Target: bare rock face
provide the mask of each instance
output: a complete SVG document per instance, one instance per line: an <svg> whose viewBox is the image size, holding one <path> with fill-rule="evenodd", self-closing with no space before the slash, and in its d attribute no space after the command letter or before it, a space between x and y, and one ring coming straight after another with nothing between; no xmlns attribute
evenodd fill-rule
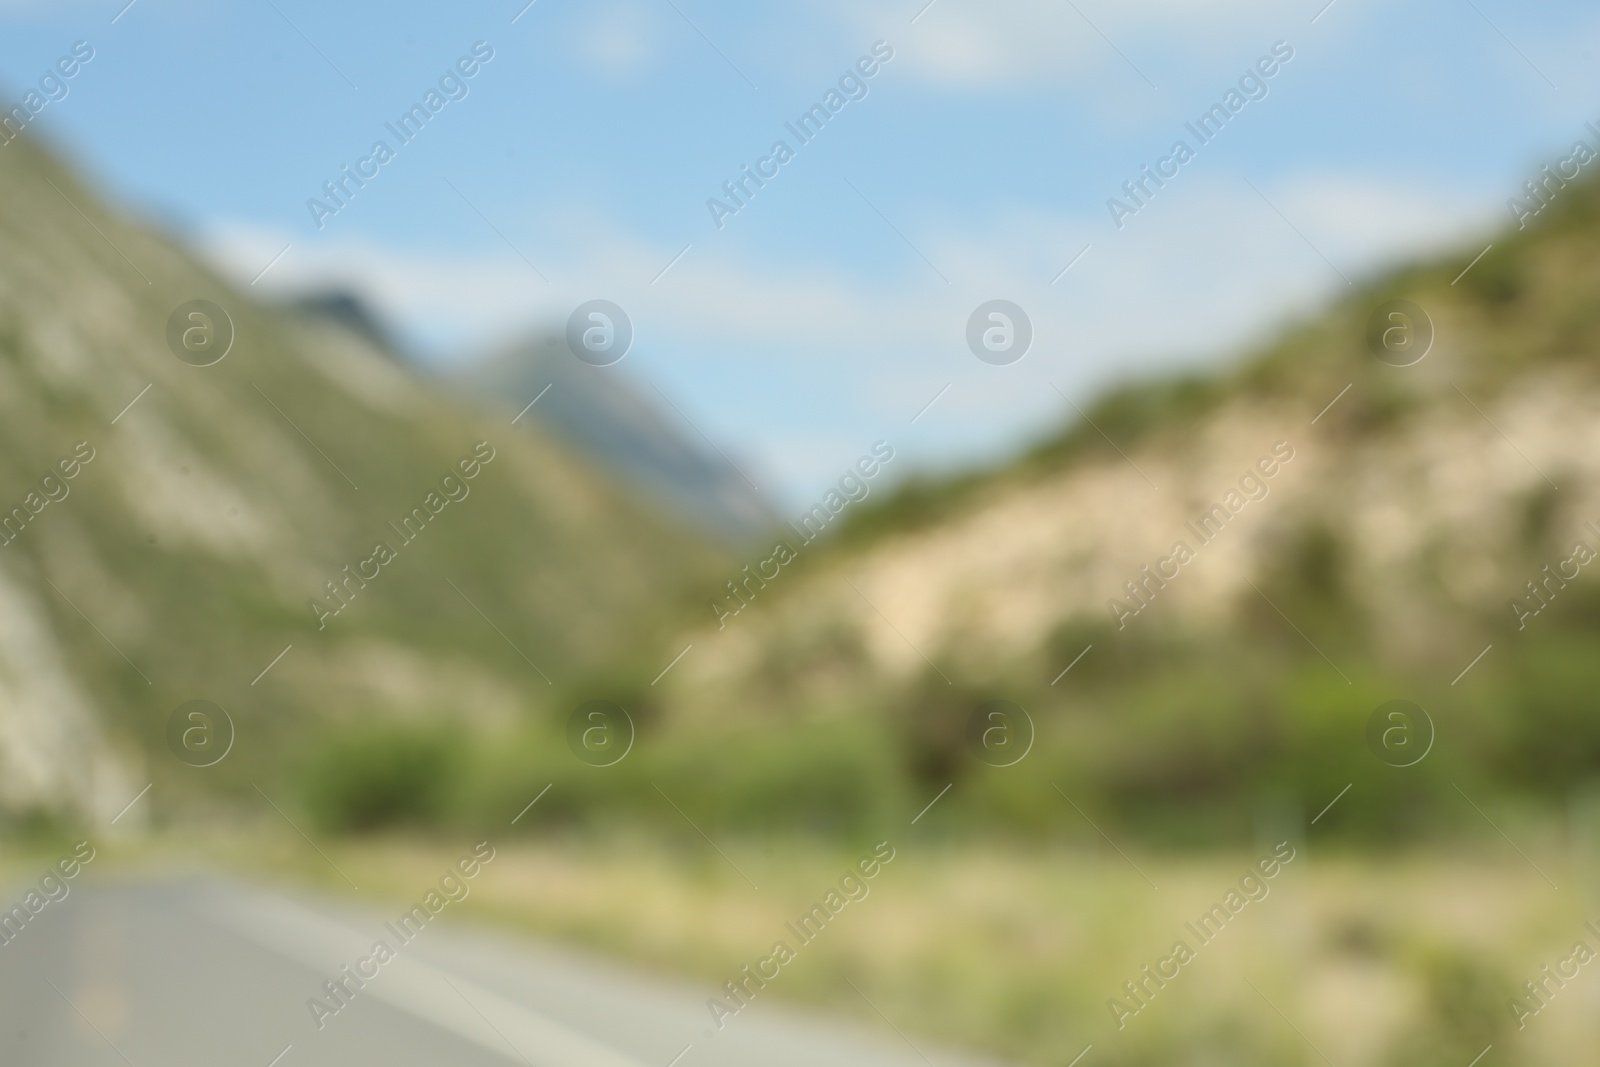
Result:
<svg viewBox="0 0 1600 1067"><path fill-rule="evenodd" d="M142 761L133 751L114 752L102 726L93 702L74 680L48 617L27 586L15 579L9 567L0 563L0 811L64 811L97 822L108 822L138 791L134 773Z"/></svg>

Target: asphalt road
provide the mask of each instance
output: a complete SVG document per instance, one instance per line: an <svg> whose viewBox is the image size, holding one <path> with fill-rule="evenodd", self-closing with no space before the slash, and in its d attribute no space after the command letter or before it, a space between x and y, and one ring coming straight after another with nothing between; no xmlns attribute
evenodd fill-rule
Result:
<svg viewBox="0 0 1600 1067"><path fill-rule="evenodd" d="M859 1067L975 1067L979 1061L943 1056L925 1041L908 1039L886 1021L879 1029L788 1011L759 1000L716 1032L705 1004L713 988L643 977L607 961L495 933L461 919L434 923L382 965L320 1028L307 1004L343 966L370 956L375 940L399 943L384 927L390 908L364 913L306 896L287 897L220 881L170 880L74 886L69 897L46 907L0 952L0 1065L7 1067L423 1067L741 1067L745 1065Z"/></svg>

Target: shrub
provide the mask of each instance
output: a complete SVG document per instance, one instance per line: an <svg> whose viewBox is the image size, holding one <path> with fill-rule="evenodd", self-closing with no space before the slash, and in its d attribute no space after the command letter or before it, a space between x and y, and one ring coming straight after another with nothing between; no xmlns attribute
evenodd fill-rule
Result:
<svg viewBox="0 0 1600 1067"><path fill-rule="evenodd" d="M318 744L300 774L300 796L304 807L321 830L338 833L370 832L392 826L437 823L444 818L459 786L463 749L457 734L448 728L376 724L345 731Z"/></svg>

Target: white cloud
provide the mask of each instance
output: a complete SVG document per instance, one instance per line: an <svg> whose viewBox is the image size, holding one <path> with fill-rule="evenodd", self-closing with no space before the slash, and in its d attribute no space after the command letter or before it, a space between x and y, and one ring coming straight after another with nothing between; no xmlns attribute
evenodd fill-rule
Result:
<svg viewBox="0 0 1600 1067"><path fill-rule="evenodd" d="M238 283L268 297L286 297L314 290L347 289L363 297L388 319L428 347L458 352L464 344L482 343L486 338L510 335L560 314L558 300L527 264L508 251L477 255L442 255L390 247L356 239L334 240L316 246L293 234L239 223L226 223L212 228L201 237L199 252ZM290 250L252 285L252 279L287 246Z"/></svg>
<svg viewBox="0 0 1600 1067"><path fill-rule="evenodd" d="M585 223L576 259L540 264L554 284L542 282L516 254L494 250L481 255L423 253L351 239L293 248L254 288L279 293L336 285L355 287L406 328L471 348L540 322L562 321L569 308L599 292L616 299L659 333L677 335L688 345L726 348L770 344L817 351L817 359L858 362L856 352L958 350L966 306L1000 294L1033 300L1043 321L1071 319L1071 335L1096 350L1197 349L1193 323L1210 335L1233 335L1303 289L1332 281L1319 251L1352 277L1402 257L1445 248L1496 222L1497 205L1423 185L1398 185L1365 175L1322 175L1259 183L1266 201L1241 180L1197 178L1186 187L1173 184L1119 232L1099 210L1087 216L1019 210L978 230L954 227L916 235L917 244L952 278L948 290L909 252L898 275L872 278L788 259L754 260L708 241L699 242L658 281L654 281L679 250L639 239L614 228ZM211 259L246 283L289 241L283 234L233 224L214 231L203 244ZM1087 243L1092 249L1056 286L1049 282Z"/></svg>
<svg viewBox="0 0 1600 1067"><path fill-rule="evenodd" d="M1510 220L1501 201L1486 201L1461 192L1420 184L1386 182L1368 176L1322 174L1292 177L1275 188L1262 191L1329 256L1347 270L1366 271L1401 257L1415 257L1445 251L1478 232L1486 232Z"/></svg>
<svg viewBox="0 0 1600 1067"><path fill-rule="evenodd" d="M1172 185L1119 232L1101 212L1079 216L1021 210L978 229L954 228L915 234L917 243L952 279L944 286L909 252L900 272L874 278L784 259L756 259L709 242L695 246L658 283L651 282L678 251L587 220L575 259L540 264L556 284L545 284L513 255L439 256L350 241L291 251L256 287L280 290L330 284L352 286L407 330L454 342L457 353L541 324L560 323L578 302L603 294L628 309L640 338L630 371L655 380L713 438L739 442L754 468L777 476L779 494L796 499L830 480L840 460L879 435L906 444L907 463L961 460L1015 446L1018 436L1057 420L1067 408L1052 385L1082 404L1108 381L1231 353L1283 321L1347 290L1323 254L1353 280L1396 259L1461 244L1498 209L1458 194L1356 175L1301 177L1257 184L1292 226L1240 179L1197 175L1186 185ZM1017 301L1033 318L1037 340L1026 360L1005 369L981 365L965 348L962 331L972 307L997 296ZM246 282L286 243L282 236L232 226L210 242L213 256ZM953 387L914 428L909 419L947 383ZM1050 281L1087 243L1093 247L1058 284Z"/></svg>
<svg viewBox="0 0 1600 1067"><path fill-rule="evenodd" d="M1146 76L1159 86L1161 71L1145 63L1124 56L1153 45L1166 54L1176 44L1188 57L1211 45L1230 41L1242 29L1260 27L1263 34L1282 17L1282 4L1266 0L1147 0L1139 4L1054 0L938 0L912 23L891 22L850 0L839 0L833 14L858 36L874 32L889 36L905 57L904 64L918 80L955 88L1016 88L1067 83L1107 85L1108 71L1137 85Z"/></svg>
<svg viewBox="0 0 1600 1067"><path fill-rule="evenodd" d="M653 57L652 39L661 32L657 11L632 0L607 4L595 11L586 14L586 22L578 28L579 53L603 74L613 79L630 79L643 73Z"/></svg>

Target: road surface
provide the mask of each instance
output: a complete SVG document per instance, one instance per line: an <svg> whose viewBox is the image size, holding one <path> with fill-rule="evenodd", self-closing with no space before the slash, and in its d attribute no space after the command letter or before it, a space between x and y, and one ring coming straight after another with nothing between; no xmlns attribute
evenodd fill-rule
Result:
<svg viewBox="0 0 1600 1067"><path fill-rule="evenodd" d="M223 881L168 879L73 886L68 898L48 905L0 949L0 1063L8 1067L502 1067L741 1067L755 1063L777 1067L977 1067L979 1061L940 1054L928 1042L899 1034L888 1020L876 1029L788 1011L761 999L716 1031L706 1006L711 986L641 977L614 963L500 934L446 912L405 945L384 927L397 909L377 907L370 914L301 894L291 897ZM327 996L322 985L364 959L362 970L377 973L339 1002ZM340 1011L316 1020L306 1001L316 996ZM399 947L387 963L371 959L375 940Z"/></svg>

